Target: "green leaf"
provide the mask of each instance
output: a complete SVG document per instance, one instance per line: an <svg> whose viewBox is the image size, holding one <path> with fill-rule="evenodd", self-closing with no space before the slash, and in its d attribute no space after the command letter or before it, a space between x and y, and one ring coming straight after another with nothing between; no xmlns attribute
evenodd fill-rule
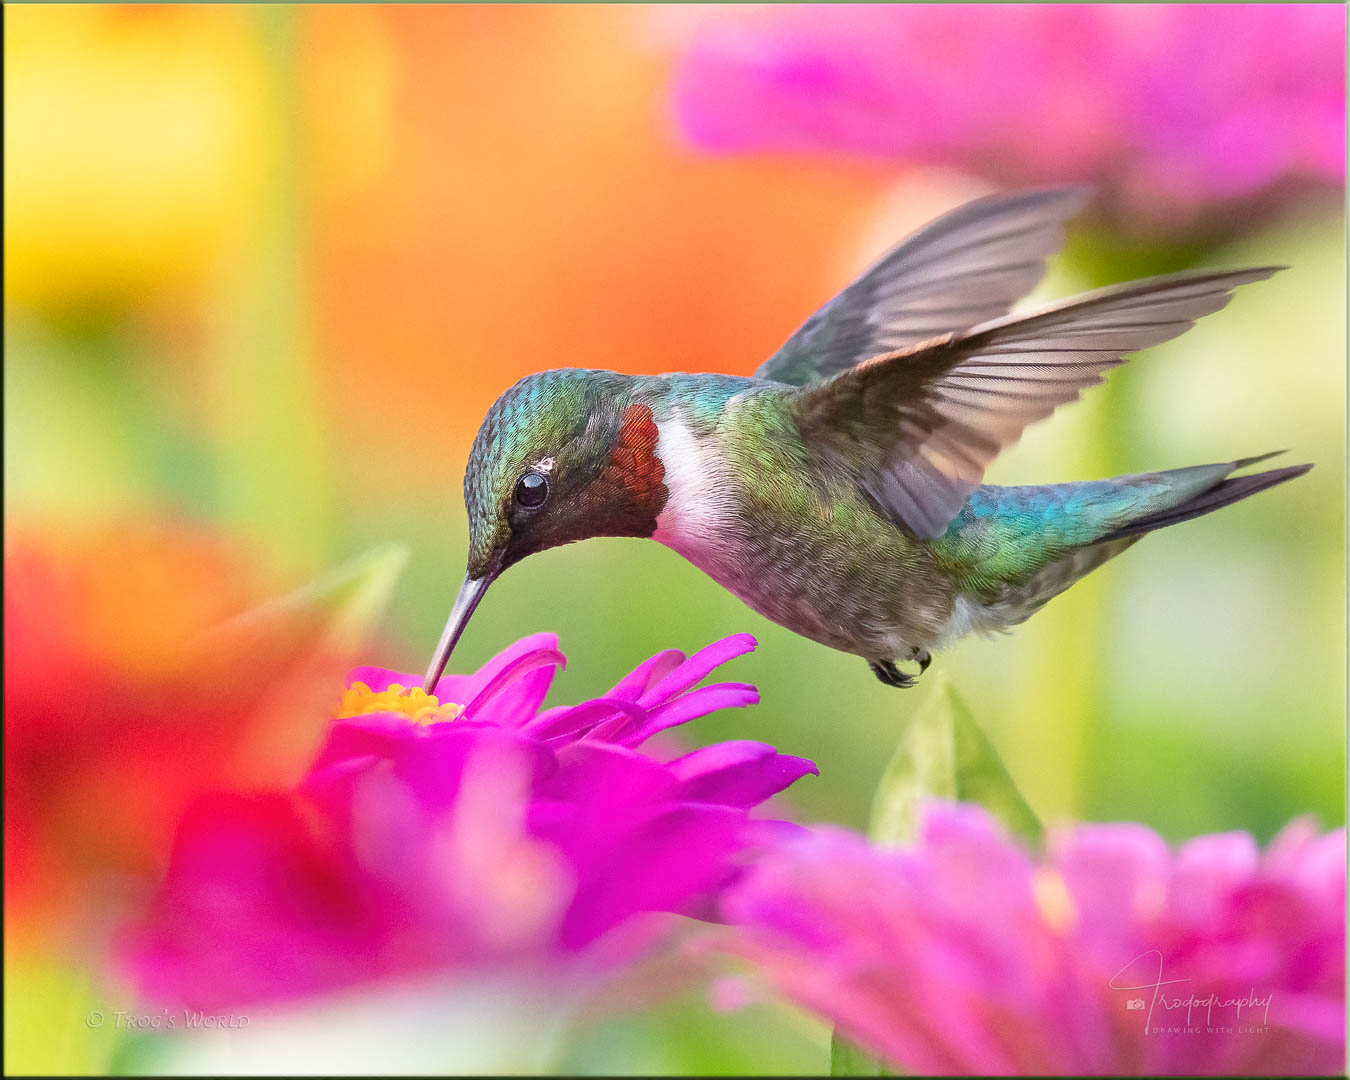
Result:
<svg viewBox="0 0 1350 1080"><path fill-rule="evenodd" d="M384 615L394 589L408 562L409 550L405 544L391 543L376 547L336 568L309 585L268 605L276 609L291 607L324 613L324 643L338 650L357 650L363 647Z"/></svg>
<svg viewBox="0 0 1350 1080"><path fill-rule="evenodd" d="M875 794L870 827L871 840L883 844L910 844L916 839L922 803L935 799L978 803L988 810L1012 833L1037 848L1042 840L1042 826L1016 787L1001 760L944 674L938 676L927 700L908 723Z"/></svg>
<svg viewBox="0 0 1350 1080"><path fill-rule="evenodd" d="M385 611L394 588L409 558L408 548L401 544L386 544L359 555L307 585L292 592L259 605L214 628L205 636L211 650L242 651L264 643L271 652L301 636L309 649L349 653L359 650L368 640Z"/></svg>
<svg viewBox="0 0 1350 1080"><path fill-rule="evenodd" d="M191 645L196 684L232 698L248 723L236 741L232 768L255 783L290 783L309 758L325 730L334 700L340 695L342 675L366 647L384 613L409 554L403 545L386 545L367 552L300 589L257 606L202 635Z"/></svg>
<svg viewBox="0 0 1350 1080"><path fill-rule="evenodd" d="M888 1070L877 1057L840 1035L837 1030L832 1034L830 1072L830 1076L893 1076L898 1074Z"/></svg>

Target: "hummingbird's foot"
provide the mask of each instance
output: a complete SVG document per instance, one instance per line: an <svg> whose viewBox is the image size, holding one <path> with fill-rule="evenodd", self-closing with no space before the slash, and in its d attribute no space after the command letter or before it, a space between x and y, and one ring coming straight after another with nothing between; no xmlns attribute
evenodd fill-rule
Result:
<svg viewBox="0 0 1350 1080"><path fill-rule="evenodd" d="M914 677L901 672L892 660L872 661L868 664L879 680L889 686L900 688L909 688L914 686L916 681Z"/></svg>

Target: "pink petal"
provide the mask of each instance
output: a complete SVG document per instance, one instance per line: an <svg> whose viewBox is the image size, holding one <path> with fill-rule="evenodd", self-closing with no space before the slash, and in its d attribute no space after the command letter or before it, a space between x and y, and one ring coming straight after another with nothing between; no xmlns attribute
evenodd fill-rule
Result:
<svg viewBox="0 0 1350 1080"><path fill-rule="evenodd" d="M613 865L624 868L621 877L610 873L584 875L562 926L561 943L573 948L582 946L636 912L688 907L700 894L724 882L733 871L729 860L743 844L740 826L744 820L742 812L726 806L695 804L674 806L633 830L612 853Z"/></svg>
<svg viewBox="0 0 1350 1080"><path fill-rule="evenodd" d="M180 826L167 876L146 922L130 931L124 953L146 996L156 1007L176 1005L209 1010L239 1002L298 995L353 981L375 968L375 950L382 928L378 909L345 864L321 841L290 799L277 793L257 796L222 795L204 799L191 809Z"/></svg>
<svg viewBox="0 0 1350 1080"><path fill-rule="evenodd" d="M537 633L521 639L505 649L489 660L472 675L445 675L436 683L435 694L442 703L453 702L466 705L479 695L492 679L506 667L522 656L539 651L558 653L557 635L550 633ZM421 685L420 677L415 679L414 685Z"/></svg>
<svg viewBox="0 0 1350 1080"><path fill-rule="evenodd" d="M1182 846L1176 855L1168 901L1170 914L1181 925L1201 925L1220 916L1233 893L1255 876L1260 860L1260 852L1252 836L1244 831L1197 837Z"/></svg>
<svg viewBox="0 0 1350 1080"><path fill-rule="evenodd" d="M416 737L417 725L406 715L391 713L377 713L335 721L309 772L306 783L312 783L316 777L322 777L331 769L349 769L353 763L363 763L375 757L387 755L392 745Z"/></svg>
<svg viewBox="0 0 1350 1080"><path fill-rule="evenodd" d="M545 740L575 735L587 729L587 735L595 735L602 723L616 717L632 725L638 725L646 721L648 713L629 701L607 697L585 702L573 707L551 710L526 723L522 730L533 738Z"/></svg>
<svg viewBox="0 0 1350 1080"><path fill-rule="evenodd" d="M604 803L600 816L606 818L614 816L622 803L629 811L640 802L662 801L672 798L677 784L663 766L637 751L596 741L582 741L562 747L555 753L561 769L547 781L545 793L550 798L591 802L591 796L599 795ZM606 827L613 829L612 820Z"/></svg>
<svg viewBox="0 0 1350 1080"><path fill-rule="evenodd" d="M680 781L678 798L687 801L712 802L748 808L755 806L787 787L806 774L820 774L814 763L803 758L779 754L771 745L749 741L735 741L704 747L669 763L666 768Z"/></svg>
<svg viewBox="0 0 1350 1080"><path fill-rule="evenodd" d="M1081 917L1084 937L1106 953L1127 948L1140 918L1160 914L1168 883L1171 855L1163 839L1144 825L1128 823L1081 826L1070 831L1053 830L1047 845L1052 865L1061 873Z"/></svg>
<svg viewBox="0 0 1350 1080"><path fill-rule="evenodd" d="M751 634L738 634L730 636L703 648L674 670L641 697L640 704L649 709L668 701L694 686L719 666L736 657L754 651L757 643Z"/></svg>
<svg viewBox="0 0 1350 1080"><path fill-rule="evenodd" d="M490 708L490 720L502 726L520 726L534 716L547 693L557 668L565 666L565 656L555 649L535 649L516 656L500 667L465 706L461 719L471 719Z"/></svg>
<svg viewBox="0 0 1350 1080"><path fill-rule="evenodd" d="M629 747L636 747L659 731L681 724L724 708L741 707L756 704L759 699L757 688L749 684L723 683L701 688L683 695L652 711L646 724L614 741Z"/></svg>
<svg viewBox="0 0 1350 1080"><path fill-rule="evenodd" d="M678 650L669 649L655 655L640 665L605 694L605 698L617 698L627 700L636 700L686 661L685 654Z"/></svg>

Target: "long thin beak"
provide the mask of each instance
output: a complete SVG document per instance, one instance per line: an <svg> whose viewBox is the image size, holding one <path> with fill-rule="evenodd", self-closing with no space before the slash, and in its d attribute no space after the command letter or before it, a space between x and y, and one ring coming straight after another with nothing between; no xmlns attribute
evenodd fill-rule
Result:
<svg viewBox="0 0 1350 1080"><path fill-rule="evenodd" d="M466 576L436 648L423 684L423 690L430 695L439 680L462 633L470 618L495 576L490 573L476 579Z"/></svg>

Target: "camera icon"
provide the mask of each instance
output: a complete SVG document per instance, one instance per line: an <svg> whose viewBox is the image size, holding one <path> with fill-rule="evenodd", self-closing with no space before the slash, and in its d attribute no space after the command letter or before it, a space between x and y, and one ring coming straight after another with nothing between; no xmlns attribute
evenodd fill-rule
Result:
<svg viewBox="0 0 1350 1080"><path fill-rule="evenodd" d="M1128 1011L1142 1011L1145 1007L1145 1001L1141 998L1133 998L1127 1000L1125 1006Z"/></svg>

